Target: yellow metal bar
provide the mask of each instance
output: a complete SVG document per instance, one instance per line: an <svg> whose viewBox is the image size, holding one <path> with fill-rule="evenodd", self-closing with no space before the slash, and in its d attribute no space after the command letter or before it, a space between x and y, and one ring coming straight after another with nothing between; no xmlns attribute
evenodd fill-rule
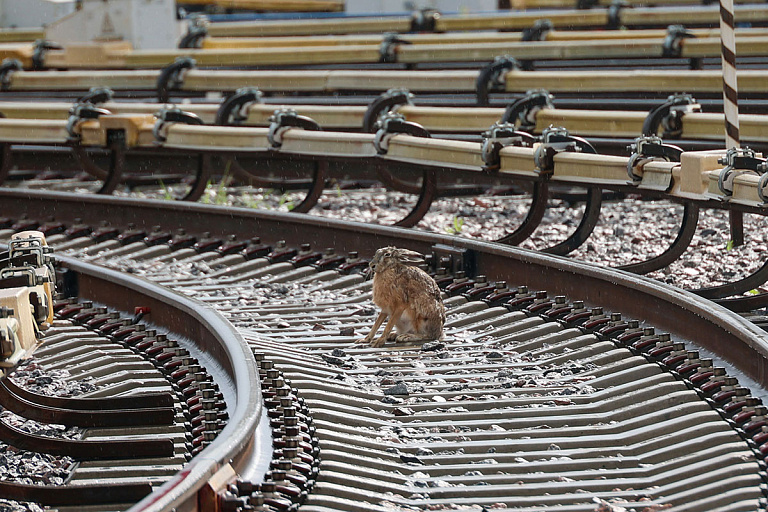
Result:
<svg viewBox="0 0 768 512"><path fill-rule="evenodd" d="M693 94L701 92L715 93L722 91L722 73L718 70L676 70L672 71L660 70L629 70L623 71L601 70L599 74L592 71L528 71L512 70L505 75L505 91L510 92L521 92L543 87L553 93L572 92L676 92L683 91ZM739 92L759 93L765 90L765 81L768 77L768 72L764 70L738 70Z"/></svg>
<svg viewBox="0 0 768 512"><path fill-rule="evenodd" d="M694 114L688 114L683 117L683 128L682 137L692 139L723 140L724 136L723 132L724 120L724 114L696 113ZM741 140L756 142L764 142L768 141L768 116L760 115L741 114L739 118Z"/></svg>
<svg viewBox="0 0 768 512"><path fill-rule="evenodd" d="M308 156L329 157L342 157L357 158L372 157L377 154L373 141L374 135L362 133L348 133L317 131L310 131L299 129L290 129L283 132L281 152Z"/></svg>
<svg viewBox="0 0 768 512"><path fill-rule="evenodd" d="M648 58L661 56L663 39L641 38L637 39L622 39L619 45L613 40L598 39L575 44L571 41L553 41L531 42L395 45L392 49L397 62L408 64L424 63L490 61L500 55L510 54L519 59L545 60L558 59ZM280 66L314 64L349 64L356 63L371 64L381 62L380 44L368 45L237 48L185 50L158 50L106 52L106 59L98 61L101 68L155 68L162 67L182 56L194 57L198 67L221 67ZM687 39L682 44L682 57L715 57L721 55L719 38ZM751 36L738 39L737 54L744 56L759 56L768 54L768 36ZM51 58L54 63L72 68L95 66L91 54L68 53L68 49Z"/></svg>
<svg viewBox="0 0 768 512"><path fill-rule="evenodd" d="M372 17L323 20L265 21L216 23L211 25L209 32L212 37L244 37L379 33L390 32L409 32L411 23L410 17ZM502 12L490 14L456 15L443 15L436 20L435 31L440 32L467 31L512 30L521 31L532 26L537 20L548 19L557 27L577 28L606 26L608 21L607 9L596 8L585 10L545 10ZM663 26L674 24L704 24L716 26L719 21L719 11L716 6L678 6L674 7L640 7L626 8L621 11L621 23L627 27ZM768 18L768 6L752 4L736 6L735 17L737 23L765 22ZM611 0L600 0L603 5L609 4ZM654 2L663 0L650 0Z"/></svg>
<svg viewBox="0 0 768 512"><path fill-rule="evenodd" d="M574 134L582 136L615 137L637 137L641 135L643 123L647 116L647 112L613 111L598 111L555 109L542 109L536 115L535 131L539 133L551 125L564 127Z"/></svg>
<svg viewBox="0 0 768 512"><path fill-rule="evenodd" d="M408 135L395 135L388 139L388 152L382 157L388 160L415 163L438 167L444 165L453 168L476 171L480 171L484 164L481 151L481 145L477 143L416 137Z"/></svg>
<svg viewBox="0 0 768 512"><path fill-rule="evenodd" d="M215 91L228 90L233 91L239 88L248 86L256 87L265 92L305 91L312 92L324 92L333 90L328 86L330 72L325 70L313 71L294 71L290 70L280 71L207 70L192 69L185 73L182 89L186 91Z"/></svg>
<svg viewBox="0 0 768 512"><path fill-rule="evenodd" d="M15 43L17 42L4 42L0 44L0 61L6 59L15 59L19 60L24 68L32 68L32 59L34 52L33 45L25 42Z"/></svg>
<svg viewBox="0 0 768 512"><path fill-rule="evenodd" d="M242 127L229 127L188 125L179 123L175 123L168 126L166 133L166 140L162 145L168 148L196 150L209 149L223 151L266 151L271 147L267 137L268 129L264 128Z"/></svg>
<svg viewBox="0 0 768 512"><path fill-rule="evenodd" d="M295 108L299 114L307 116L316 121L324 130L331 129L338 129L361 128L364 115L367 110L367 106L323 106L307 105L293 106L285 105L253 104L248 111L248 117L244 124L259 126L266 126L270 124L269 117L277 110L283 108Z"/></svg>
<svg viewBox="0 0 768 512"><path fill-rule="evenodd" d="M0 43L21 42L33 42L38 39L43 39L45 35L43 28L8 28L0 30Z"/></svg>
<svg viewBox="0 0 768 512"><path fill-rule="evenodd" d="M176 3L180 5L204 5L216 7L223 9L230 9L254 11L291 12L338 12L344 10L344 2L341 0L184 0Z"/></svg>
<svg viewBox="0 0 768 512"><path fill-rule="evenodd" d="M535 148L508 146L501 149L499 153L500 157L500 165L499 174L507 174L534 177L539 177L540 173L536 169L534 161Z"/></svg>
<svg viewBox="0 0 768 512"><path fill-rule="evenodd" d="M554 168L552 176L553 180L562 180L570 182L624 185L629 181L627 170L628 157L562 152L554 156Z"/></svg>
<svg viewBox="0 0 768 512"><path fill-rule="evenodd" d="M194 58L199 67L211 66L215 67L224 66L238 67L243 66L273 66L319 64L378 63L380 59L378 46L345 46L341 47L325 46L327 47L289 48L235 49L227 50L178 50L156 51L137 51L118 56L106 66L117 68L155 68L162 67L172 62L178 57L187 56ZM85 62L81 63L70 62L70 66L93 67L92 63Z"/></svg>
<svg viewBox="0 0 768 512"><path fill-rule="evenodd" d="M96 86L109 87L114 90L155 89L158 75L158 70L138 71L104 71L92 70L90 71L18 71L10 74L9 89L14 90L46 91L53 90L87 90L91 87Z"/></svg>
<svg viewBox="0 0 768 512"><path fill-rule="evenodd" d="M257 87L266 92L317 92L362 91L381 92L394 87L403 87L415 92L474 92L478 72L473 70L428 71L374 70L286 70L276 71L191 69L185 72L181 90L189 92L232 91L245 86ZM591 71L527 71L515 70L507 73L504 80L506 92L523 93L531 89L544 88L555 94L566 92L590 93L607 92L645 92L661 94L684 91L692 94L703 93L719 93L722 89L722 76L718 70L672 70L623 71L602 70L597 74ZM20 71L9 74L9 90L49 91L64 90L87 90L93 86L105 86L117 90L155 90L159 71L155 70L119 70ZM768 70L739 70L739 93L764 93L768 75Z"/></svg>
<svg viewBox="0 0 768 512"><path fill-rule="evenodd" d="M406 32L410 29L411 21L409 17L373 17L369 18L353 18L326 20L259 21L255 22L228 22L214 23L209 26L209 35L213 37L252 37L344 34L356 34L394 32Z"/></svg>
<svg viewBox="0 0 768 512"><path fill-rule="evenodd" d="M66 129L67 122L59 120L8 119L0 118L0 141L21 143L62 144L67 142L69 135Z"/></svg>
<svg viewBox="0 0 768 512"><path fill-rule="evenodd" d="M268 48L283 47L369 45L379 45L384 38L381 34L358 35L269 37L207 37L202 42L202 49ZM400 36L412 45L435 44L470 44L491 43L502 44L522 41L522 32L455 32L451 33L407 34ZM544 41L579 41L645 39L664 39L668 31L661 29L640 29L638 30L598 30L590 31L568 30L553 30L544 34ZM760 28L736 29L737 37L768 36L768 29ZM693 29L689 31L698 38L719 37L719 29Z"/></svg>

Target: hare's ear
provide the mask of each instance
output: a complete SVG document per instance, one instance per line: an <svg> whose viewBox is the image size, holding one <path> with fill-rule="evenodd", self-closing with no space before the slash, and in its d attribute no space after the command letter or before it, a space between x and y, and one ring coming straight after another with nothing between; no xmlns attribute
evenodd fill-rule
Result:
<svg viewBox="0 0 768 512"><path fill-rule="evenodd" d="M398 256L400 260L406 263L412 263L416 264L424 262L424 258L422 254L412 251L405 249L400 249Z"/></svg>

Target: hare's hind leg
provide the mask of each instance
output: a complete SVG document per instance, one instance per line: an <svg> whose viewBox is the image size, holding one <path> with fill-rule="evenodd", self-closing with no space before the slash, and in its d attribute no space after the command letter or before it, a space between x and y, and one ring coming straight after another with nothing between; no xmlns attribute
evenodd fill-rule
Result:
<svg viewBox="0 0 768 512"><path fill-rule="evenodd" d="M377 317L371 330L368 335L363 338L356 340L355 344L369 344L373 339L377 331L383 322L386 317L386 312L385 314L382 310Z"/></svg>

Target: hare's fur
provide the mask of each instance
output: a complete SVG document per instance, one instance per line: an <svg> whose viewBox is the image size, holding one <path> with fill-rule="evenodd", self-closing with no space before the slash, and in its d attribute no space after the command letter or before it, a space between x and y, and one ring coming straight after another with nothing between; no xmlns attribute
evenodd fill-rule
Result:
<svg viewBox="0 0 768 512"><path fill-rule="evenodd" d="M399 342L412 342L442 339L445 319L445 310L437 283L427 273L412 265L423 261L422 256L416 252L392 247L378 249L370 263L370 267L374 274L372 287L373 301L381 310L369 334L356 343L367 343L374 347L381 347L387 340ZM374 336L387 317L388 321L381 336L374 341ZM396 326L396 333L391 332Z"/></svg>

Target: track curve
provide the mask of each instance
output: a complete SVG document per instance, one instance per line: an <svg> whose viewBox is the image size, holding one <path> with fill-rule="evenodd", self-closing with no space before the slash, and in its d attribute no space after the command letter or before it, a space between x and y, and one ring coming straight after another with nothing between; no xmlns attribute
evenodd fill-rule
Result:
<svg viewBox="0 0 768 512"><path fill-rule="evenodd" d="M529 509L593 510L596 500L617 500L629 507L676 505L676 510L751 510L766 506L762 486L765 470L753 429L766 412L747 400L736 382L705 375L708 367L697 353L687 352L681 341L694 341L765 386L768 334L743 318L693 294L631 274L505 246L402 229L357 224L307 216L202 205L38 192L0 190L0 216L74 223L147 226L147 216L164 231L184 229L189 233L246 241L258 236L263 243L287 249L305 244L368 257L380 246L399 245L424 253L449 276L463 272L472 279L462 293L446 292L449 315L446 340L437 346L388 346L382 351L349 346L367 322L368 284L357 274L318 269L302 264L256 257L246 273L169 279L160 272L146 274L183 294L200 297L232 322L255 354L263 373L277 367L281 378L304 398L320 445L320 473L301 510L437 510L460 506L502 506ZM308 287L333 293L332 298L315 303L249 302L246 288ZM547 291L519 304L521 290L495 302L487 294L472 296L471 289L510 290L512 284ZM191 490L145 499L135 510L163 510L190 497ZM230 504L247 504L250 495L234 487L223 494ZM646 328L610 317L593 307L640 319ZM703 383L717 382L722 395L705 392ZM608 331L584 328L585 320L596 321ZM221 441L225 453L243 440ZM728 477L721 476L725 461L735 464ZM178 261L201 256L178 252ZM89 257L110 265L94 251ZM173 251L162 250L172 262ZM650 326L670 332L657 334Z"/></svg>

